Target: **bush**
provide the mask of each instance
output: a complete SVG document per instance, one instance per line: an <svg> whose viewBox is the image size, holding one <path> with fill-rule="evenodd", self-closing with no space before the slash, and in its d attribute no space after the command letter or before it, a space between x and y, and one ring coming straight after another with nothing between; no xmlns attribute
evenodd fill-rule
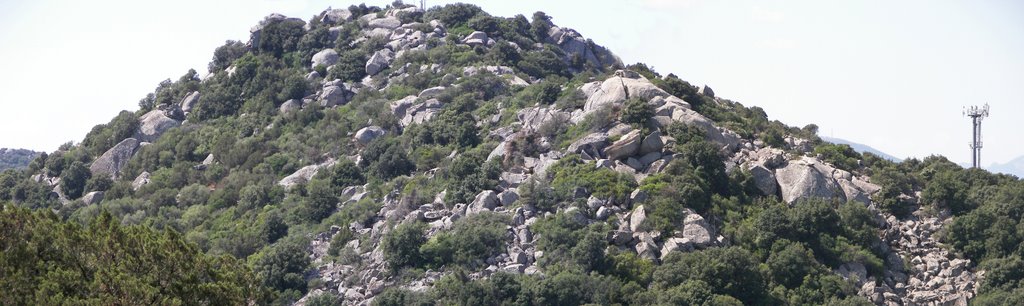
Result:
<svg viewBox="0 0 1024 306"><path fill-rule="evenodd" d="M503 250L507 224L508 220L504 216L490 212L484 212L471 215L457 221L451 230L437 234L419 248L429 266L439 268L448 264L469 265L498 254Z"/></svg>
<svg viewBox="0 0 1024 306"><path fill-rule="evenodd" d="M553 177L551 185L555 192L557 199L563 201L572 199L576 188L581 187L594 196L604 199L613 199L618 203L625 203L636 184L633 178L624 174L603 167L599 168L590 163L586 163L577 155L570 155L560 160L549 168L547 173Z"/></svg>
<svg viewBox="0 0 1024 306"><path fill-rule="evenodd" d="M622 112L621 117L621 122L630 124L639 129L644 129L647 125L648 120L654 115L654 107L642 99L636 98L631 98L625 102L625 107Z"/></svg>
<svg viewBox="0 0 1024 306"><path fill-rule="evenodd" d="M830 163L840 169L851 171L861 168L858 161L862 159L861 155L848 145L844 144L834 144L823 142L814 148L814 153L820 155L823 160Z"/></svg>
<svg viewBox="0 0 1024 306"><path fill-rule="evenodd" d="M766 285L758 269L759 263L755 256L748 251L737 247L715 248L687 253L676 252L669 254L661 266L656 269L653 275L653 287L666 289L684 284L688 281L695 280L707 282L713 293L734 297L745 303L752 304L763 300L766 294Z"/></svg>
<svg viewBox="0 0 1024 306"><path fill-rule="evenodd" d="M81 197L86 189L86 184L92 174L80 161L74 161L62 174L60 183L61 189L69 199L75 199Z"/></svg>
<svg viewBox="0 0 1024 306"><path fill-rule="evenodd" d="M426 241L424 234L427 224L420 222L398 224L392 231L385 235L381 241L381 247L385 261L392 270L396 270L406 267L413 267L422 266L424 263L423 257L419 250Z"/></svg>

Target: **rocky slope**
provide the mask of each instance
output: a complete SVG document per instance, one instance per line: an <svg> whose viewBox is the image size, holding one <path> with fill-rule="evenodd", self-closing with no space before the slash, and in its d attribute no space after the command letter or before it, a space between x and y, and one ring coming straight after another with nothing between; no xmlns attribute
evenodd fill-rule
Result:
<svg viewBox="0 0 1024 306"><path fill-rule="evenodd" d="M664 205L651 181L678 174L673 166L690 162L694 155L683 151L686 143L707 141L717 164L697 165L695 172L724 168L722 176L749 177L749 187L759 200L743 200L742 206L772 200L792 206L809 199L826 199L830 203L854 202L870 211L878 242L870 249L881 256L883 271L872 271L856 259L838 263L828 272L854 285L857 294L878 305L963 305L977 293L982 273L942 245L937 236L947 221L920 211L902 220L877 208L880 189L863 168L842 169L814 149L821 141L800 136L792 129L773 139L764 130L753 133L735 121L719 122L737 103L718 97L709 86L668 88L670 77L661 77L641 66L625 66L612 53L569 28L560 27L543 18L534 18L540 41L523 46L508 33L488 32L426 19L423 11L411 5L379 10L327 9L309 22L276 14L268 16L252 29L251 39L239 50L256 50L274 40L282 24L301 24L302 31L321 33L320 39L369 49L365 57L355 61L358 81L332 77L350 69L349 49L328 47L301 54L303 81L313 89L283 98L269 106L270 119L241 129L240 140L284 134L291 119L334 111L333 120L359 111L350 106L380 93L402 92L377 107L359 106L383 114L371 119L361 116L352 129L320 154L266 166L246 169L254 173L267 168L292 169L283 175L271 172L271 192L236 192L234 202L253 202L280 190L279 203L311 201L315 183L327 173L350 164L367 173L376 167L400 164L383 158L377 145L398 137L411 142L433 137L422 128L454 129L453 125L431 126L441 120L462 122L483 139L478 147L442 147L437 162L422 170L418 165L383 181L364 180L339 187L327 215L372 202L372 209L365 220L304 225L305 251L311 267L301 277L313 286L294 303L303 305L325 295L340 296L344 305L368 305L389 289L425 293L444 277L455 274L450 265L417 267L423 271L396 274L383 242L404 224L424 224L423 241L436 241L476 214L496 214L509 221L502 228L500 251L463 266L468 280L483 280L499 273L544 277L550 272L542 262L547 259L536 224L560 215L581 226L608 226L605 252L626 252L654 265L673 260L672 255L738 246L742 237L728 214L693 205L670 213L679 220L664 227ZM226 175L211 181L201 180L246 164L262 164L257 151L232 161L231 150L244 150L257 141L229 143L238 146L215 155L213 149L225 136L182 150L164 140L219 123L207 119L215 94L198 89L211 82L231 82L257 74L244 58L227 64L183 90L173 99L133 115L133 130L94 156L87 167L92 177L108 177L133 191L148 194L147 188L168 185L171 167L160 163L186 155L189 162L173 170L196 174L189 178L193 192L234 188ZM630 189L609 195L577 185L564 203L542 208L523 198L536 198L536 186L553 184L568 165L623 177ZM481 163L500 165L491 185L473 189L466 201L457 197L454 183L424 195L413 185L416 179L427 181L450 180L452 163L482 148L489 150ZM422 59L446 47L468 57L510 52L509 57L526 57L547 52L575 79L567 82L563 76L537 77L528 65L508 66L480 61L465 67ZM104 189L69 197L62 188L61 178L40 172L33 179L53 189L66 207L101 205L104 200ZM523 93L553 82L560 103L533 101L515 106L515 97L489 98L489 90ZM473 109L452 111L460 102L451 96L468 86L481 86L473 98L490 103L491 113ZM185 188L171 189L170 201L182 205L189 200ZM151 153L148 147L167 145L179 152L171 154ZM637 105L646 110L636 123L625 114ZM233 124L261 116L258 110L236 116ZM680 127L695 132L699 140L681 139ZM920 201L918 194L902 194L908 201ZM139 166L146 159L161 166ZM342 249L343 255L331 255L332 249ZM210 214L197 209L186 214ZM462 112L460 120L447 119Z"/></svg>

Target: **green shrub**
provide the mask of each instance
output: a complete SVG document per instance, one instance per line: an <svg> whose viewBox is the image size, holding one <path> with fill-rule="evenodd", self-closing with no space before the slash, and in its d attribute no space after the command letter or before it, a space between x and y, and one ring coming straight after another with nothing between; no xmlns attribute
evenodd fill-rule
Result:
<svg viewBox="0 0 1024 306"><path fill-rule="evenodd" d="M549 168L547 172L553 178L551 184L557 199L563 201L572 199L576 188L581 187L594 196L604 199L613 199L618 203L625 203L636 184L632 177L603 167L599 168L590 163L585 162L577 155L570 155L560 160Z"/></svg>
<svg viewBox="0 0 1024 306"><path fill-rule="evenodd" d="M424 234L426 228L426 224L421 222L415 222L411 223L404 223L397 226L382 238L380 246L385 260L391 269L396 270L406 267L413 267L422 266L424 262L423 256L420 252L420 248L426 241Z"/></svg>
<svg viewBox="0 0 1024 306"><path fill-rule="evenodd" d="M482 212L458 220L450 230L436 234L420 247L420 252L424 257L429 266L440 268L450 264L469 265L500 253L504 248L507 220L505 216L489 212Z"/></svg>

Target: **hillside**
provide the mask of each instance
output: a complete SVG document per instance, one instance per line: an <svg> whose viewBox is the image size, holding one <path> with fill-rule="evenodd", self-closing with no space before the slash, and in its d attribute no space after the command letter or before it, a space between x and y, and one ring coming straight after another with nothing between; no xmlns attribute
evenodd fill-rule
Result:
<svg viewBox="0 0 1024 306"><path fill-rule="evenodd" d="M23 149L16 149L0 148L0 171L11 169L20 169L27 168L30 162L37 157L41 153Z"/></svg>
<svg viewBox="0 0 1024 306"><path fill-rule="evenodd" d="M709 86L695 87L674 74L662 75L642 63L624 64L612 52L570 28L555 25L546 14L497 18L468 3L422 9L399 3L384 8L361 6L326 10L307 21L272 13L254 27L248 42L229 41L214 50L208 76L189 71L175 81L165 80L132 111L124 111L92 129L81 142L38 157L26 170L0 173L0 199L11 202L0 219L0 257L0 293L0 304L517 305L920 305L1011 304L1023 300L1020 220L1024 215L1024 183L1015 177L962 168L940 156L896 162L820 140L816 126L792 127L769 119L766 111L717 96Z"/></svg>

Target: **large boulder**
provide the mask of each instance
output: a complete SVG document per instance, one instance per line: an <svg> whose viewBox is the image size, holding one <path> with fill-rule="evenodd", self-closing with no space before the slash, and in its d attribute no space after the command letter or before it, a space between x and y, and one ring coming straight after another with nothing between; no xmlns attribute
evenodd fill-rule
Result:
<svg viewBox="0 0 1024 306"><path fill-rule="evenodd" d="M382 29L393 30L401 26L401 21L397 18L393 16L389 16L384 18L379 18L371 20L368 23L369 28L374 29Z"/></svg>
<svg viewBox="0 0 1024 306"><path fill-rule="evenodd" d="M410 95L399 100L393 101L389 103L389 107L392 111L396 118L401 118L405 116L407 111L409 107L416 103L417 97L412 95Z"/></svg>
<svg viewBox="0 0 1024 306"><path fill-rule="evenodd" d="M189 113L197 102L198 102L200 98L200 94L198 91L194 91L182 99L180 103L180 108L182 112Z"/></svg>
<svg viewBox="0 0 1024 306"><path fill-rule="evenodd" d="M699 249L710 245L714 242L714 232L713 228L703 217L696 213L688 210L689 214L685 218L683 224L683 228L680 234L682 238L686 239Z"/></svg>
<svg viewBox="0 0 1024 306"><path fill-rule="evenodd" d="M655 131L645 137L641 143L640 146L638 155L642 155L657 152L661 152L664 147L664 143L662 140L660 131Z"/></svg>
<svg viewBox="0 0 1024 306"><path fill-rule="evenodd" d="M620 60L607 49L598 45L591 43L575 30L568 28L557 27L548 22L549 27L548 36L545 42L557 45L565 54L565 59L579 58L584 60L593 67L598 67L602 68L612 66L622 66Z"/></svg>
<svg viewBox="0 0 1024 306"><path fill-rule="evenodd" d="M490 190L485 190L477 195L474 200L467 208L467 215L478 213L485 211L491 211L501 204L497 195L494 191Z"/></svg>
<svg viewBox="0 0 1024 306"><path fill-rule="evenodd" d="M611 145L604 149L604 156L611 160L617 160L636 155L640 148L640 140L641 138L639 130L633 130L622 137Z"/></svg>
<svg viewBox="0 0 1024 306"><path fill-rule="evenodd" d="M302 102L296 99L290 99L283 103L282 104L279 108L279 112L283 114L284 113L288 113L302 108Z"/></svg>
<svg viewBox="0 0 1024 306"><path fill-rule="evenodd" d="M306 183L316 175L320 169L326 168L335 165L335 160L330 160L324 163L306 166L279 181L278 184L286 188L290 188L297 184Z"/></svg>
<svg viewBox="0 0 1024 306"><path fill-rule="evenodd" d="M485 32L479 31L474 31L461 41L463 43L472 46L477 46L486 45L489 38Z"/></svg>
<svg viewBox="0 0 1024 306"><path fill-rule="evenodd" d="M646 221L647 217L646 212L643 205L639 205L631 212L629 221L630 221L629 225L631 232L638 232L645 231L647 226Z"/></svg>
<svg viewBox="0 0 1024 306"><path fill-rule="evenodd" d="M592 133L570 144L567 153L573 153L586 154L594 158L601 158L601 152L608 144L608 136L604 133Z"/></svg>
<svg viewBox="0 0 1024 306"><path fill-rule="evenodd" d="M319 98L321 106L326 107L330 107L347 104L353 93L341 86L332 85L324 87L321 94Z"/></svg>
<svg viewBox="0 0 1024 306"><path fill-rule="evenodd" d="M414 124L421 124L430 120L438 113L443 106L443 103L436 99L429 99L424 102L410 105L405 109L404 114L399 123L404 127Z"/></svg>
<svg viewBox="0 0 1024 306"><path fill-rule="evenodd" d="M327 24L337 24L337 23L349 20L352 16L352 13L347 9L328 9L321 13L321 22Z"/></svg>
<svg viewBox="0 0 1024 306"><path fill-rule="evenodd" d="M94 191L88 193L82 197L82 200L85 205L92 205L100 203L103 200L104 196L104 192L102 191Z"/></svg>
<svg viewBox="0 0 1024 306"><path fill-rule="evenodd" d="M611 77L602 82L600 86L595 88L591 85L584 89L584 93L589 92L593 92L589 95L583 110L588 113L595 110L623 103L626 99L637 98L646 101L659 97L666 98L673 96L656 86L643 76L635 72L626 70L619 70ZM686 104L687 109L690 106Z"/></svg>
<svg viewBox="0 0 1024 306"><path fill-rule="evenodd" d="M164 110L155 109L141 116L139 120L140 125L135 136L140 142L154 142L165 132L170 129L180 125L180 121L168 117Z"/></svg>
<svg viewBox="0 0 1024 306"><path fill-rule="evenodd" d="M433 98L438 96L442 93L443 93L446 88L447 87L441 86L436 86L438 87L433 87L422 90L418 96L425 99L429 98Z"/></svg>
<svg viewBox="0 0 1024 306"><path fill-rule="evenodd" d="M367 62L365 66L365 72L371 76L375 75L389 66L394 59L394 52L389 49L383 49L374 53Z"/></svg>
<svg viewBox="0 0 1024 306"><path fill-rule="evenodd" d="M715 97L714 91L708 86L706 85L702 85L698 91L699 94L707 96L713 98Z"/></svg>
<svg viewBox="0 0 1024 306"><path fill-rule="evenodd" d="M93 176L104 174L108 175L112 178L117 178L121 169L125 166L140 146L140 141L135 138L127 138L108 150L90 164L90 170Z"/></svg>
<svg viewBox="0 0 1024 306"><path fill-rule="evenodd" d="M804 158L800 160L790 161L789 164L776 170L776 175L783 200L788 203L792 203L803 198L815 198L836 199L840 202L846 202L846 197L840 185L833 179L831 168L812 158Z"/></svg>
<svg viewBox="0 0 1024 306"><path fill-rule="evenodd" d="M730 152L734 151L742 140L740 136L730 131L715 126L711 121L702 115L694 111L687 108L680 108L672 112L672 119L683 123L689 126L694 126L699 128L704 131L708 139L722 147L726 151Z"/></svg>
<svg viewBox="0 0 1024 306"><path fill-rule="evenodd" d="M354 136L354 140L361 146L365 146L375 139L386 134L386 131L382 128L378 126L369 126L358 130Z"/></svg>
<svg viewBox="0 0 1024 306"><path fill-rule="evenodd" d="M321 66L328 67L336 64L339 59L339 54L333 49L325 49L313 55L311 62L311 68L315 69L317 66Z"/></svg>
<svg viewBox="0 0 1024 306"><path fill-rule="evenodd" d="M521 110L517 113L517 117L522 126L524 131L538 131L543 124L553 120L560 120L564 121L568 116L568 115L551 108L545 107L531 107Z"/></svg>
<svg viewBox="0 0 1024 306"><path fill-rule="evenodd" d="M136 191L150 182L150 173L145 171L144 171L135 178L132 183L132 188Z"/></svg>
<svg viewBox="0 0 1024 306"><path fill-rule="evenodd" d="M775 196L778 192L778 185L775 173L761 165L755 165L749 169L751 175L757 188L766 196Z"/></svg>

